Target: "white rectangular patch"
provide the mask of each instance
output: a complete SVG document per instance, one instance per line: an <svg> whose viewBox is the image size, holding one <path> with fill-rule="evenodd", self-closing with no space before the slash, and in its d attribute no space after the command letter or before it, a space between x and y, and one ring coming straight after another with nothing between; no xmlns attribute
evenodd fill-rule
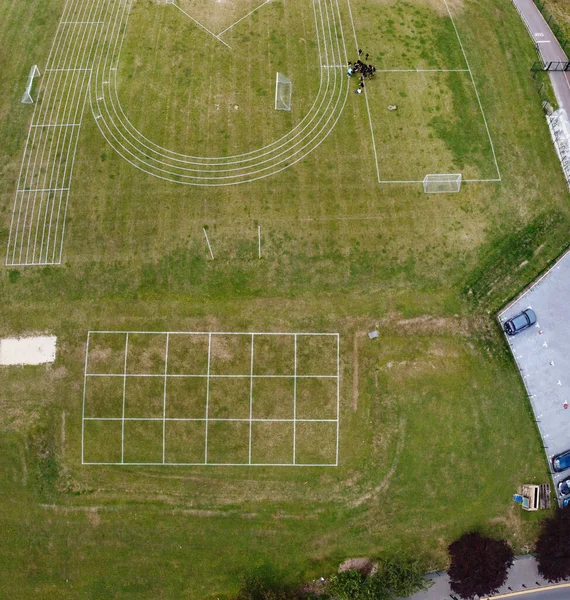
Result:
<svg viewBox="0 0 570 600"><path fill-rule="evenodd" d="M13 338L0 339L0 365L35 365L54 362L56 354L56 348L57 336L39 336L37 337Z"/></svg>

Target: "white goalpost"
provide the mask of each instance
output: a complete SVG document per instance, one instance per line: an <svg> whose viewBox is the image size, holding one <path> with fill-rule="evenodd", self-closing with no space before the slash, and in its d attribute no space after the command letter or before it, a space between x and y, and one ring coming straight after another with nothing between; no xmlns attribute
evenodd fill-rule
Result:
<svg viewBox="0 0 570 600"><path fill-rule="evenodd" d="M461 174L427 174L423 181L424 193L454 193L459 192L461 188L462 176Z"/></svg>
<svg viewBox="0 0 570 600"><path fill-rule="evenodd" d="M292 84L289 78L284 75L284 74L277 72L276 79L275 104L275 110L280 110L291 111Z"/></svg>
<svg viewBox="0 0 570 600"><path fill-rule="evenodd" d="M22 98L21 103L28 104L32 104L33 100L31 96L31 92L33 83L33 79L40 76L40 72L36 64L31 69L29 74L25 92Z"/></svg>

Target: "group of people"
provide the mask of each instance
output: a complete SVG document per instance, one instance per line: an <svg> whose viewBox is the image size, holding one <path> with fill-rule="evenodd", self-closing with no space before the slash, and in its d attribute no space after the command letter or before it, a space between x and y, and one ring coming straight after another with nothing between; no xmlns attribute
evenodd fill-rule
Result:
<svg viewBox="0 0 570 600"><path fill-rule="evenodd" d="M347 76L352 77L355 75L360 74L360 82L359 86L354 93L361 94L364 87L364 81L367 77L370 81L376 71L376 67L360 60L363 53L360 48L358 51L359 58L353 63L349 61L348 63ZM369 57L367 52L365 56L365 61L368 61Z"/></svg>

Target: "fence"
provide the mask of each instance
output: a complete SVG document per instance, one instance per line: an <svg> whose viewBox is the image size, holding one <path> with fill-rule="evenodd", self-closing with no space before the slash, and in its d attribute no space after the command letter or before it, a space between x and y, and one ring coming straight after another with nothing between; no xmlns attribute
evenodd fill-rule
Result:
<svg viewBox="0 0 570 600"><path fill-rule="evenodd" d="M546 7L545 0L534 0L535 5L537 6L540 11L559 42L561 46L563 51L566 51L566 46L569 42L569 41L564 32L564 30L558 23L555 17L550 12Z"/></svg>

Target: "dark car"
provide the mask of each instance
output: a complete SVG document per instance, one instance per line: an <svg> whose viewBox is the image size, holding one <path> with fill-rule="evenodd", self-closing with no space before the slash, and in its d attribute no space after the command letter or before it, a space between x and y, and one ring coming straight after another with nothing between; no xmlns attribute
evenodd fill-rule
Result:
<svg viewBox="0 0 570 600"><path fill-rule="evenodd" d="M505 322L504 327L505 332L509 335L515 335L535 324L537 320L536 315L532 309L528 308Z"/></svg>
<svg viewBox="0 0 570 600"><path fill-rule="evenodd" d="M553 456L552 461L553 470L556 472L560 472L570 468L570 449L564 452L557 455Z"/></svg>
<svg viewBox="0 0 570 600"><path fill-rule="evenodd" d="M559 494L562 496L570 495L570 477L559 482L558 485Z"/></svg>

